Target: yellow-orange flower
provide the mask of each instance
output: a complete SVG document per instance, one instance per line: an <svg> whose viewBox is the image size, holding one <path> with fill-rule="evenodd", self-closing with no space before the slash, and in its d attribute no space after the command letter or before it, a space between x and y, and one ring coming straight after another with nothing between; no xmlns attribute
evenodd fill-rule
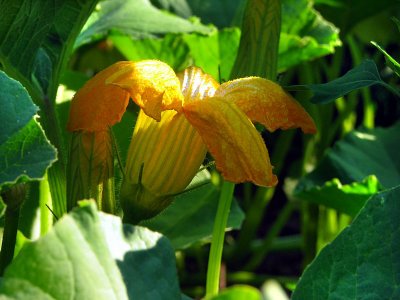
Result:
<svg viewBox="0 0 400 300"><path fill-rule="evenodd" d="M100 131L105 130L120 120L126 108L130 97L141 107L128 154L125 175L121 190L121 199L124 213L128 213L129 207L135 209L133 219L137 219L137 214L146 214L141 208L145 207L148 217L154 215L167 205L173 195L185 189L198 170L208 150L215 159L216 167L226 180L238 183L248 181L263 186L274 186L278 180L273 173L267 149L261 136L251 122L259 122L271 131L299 127L306 133L314 133L316 129L313 121L304 109L278 85L271 81L256 77L243 78L227 82L220 85L210 75L203 73L201 69L192 66L176 76L169 66L159 61L148 60L137 62L119 62L96 75L77 93L71 105L70 119L68 125L69 130Z"/></svg>

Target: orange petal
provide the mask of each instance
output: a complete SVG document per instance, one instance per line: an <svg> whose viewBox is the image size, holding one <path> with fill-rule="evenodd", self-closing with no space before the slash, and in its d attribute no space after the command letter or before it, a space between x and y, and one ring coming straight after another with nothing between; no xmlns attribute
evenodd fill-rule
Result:
<svg viewBox="0 0 400 300"><path fill-rule="evenodd" d="M161 119L161 111L174 109L172 110L181 111L183 96L180 90L180 82L173 70L166 64L160 61L154 60L144 60L146 61L132 62L124 68L115 73L107 79L107 83L121 88L128 92L133 100L140 106L147 115L158 121Z"/></svg>
<svg viewBox="0 0 400 300"><path fill-rule="evenodd" d="M268 153L262 138L246 115L233 103L225 99L214 97L199 101L188 102L184 105L183 110L188 120L198 131L209 151L215 159L216 166L226 180L238 183L246 181L251 181L257 185L266 186L274 186L277 182L277 177L273 175Z"/></svg>
<svg viewBox="0 0 400 300"><path fill-rule="evenodd" d="M71 131L85 130L91 132L105 130L109 127L120 121L129 101L129 94L125 91L115 86L106 85L106 79L114 73L126 68L131 62L118 62L100 72L86 83L75 95L71 103L69 119L67 129Z"/></svg>
<svg viewBox="0 0 400 300"><path fill-rule="evenodd" d="M257 77L248 77L227 82L221 85L216 92L215 96L223 97L228 100L234 102L252 121L261 123L271 132L279 128L284 129L295 128L299 127L306 133L316 133L316 128L315 123L309 115L299 103L291 96L287 93L277 84L269 80Z"/></svg>
<svg viewBox="0 0 400 300"><path fill-rule="evenodd" d="M181 87L182 93L184 97L184 103L203 99L207 97L213 96L216 90L219 87L219 83L215 81L211 75L204 73L201 69L197 67L192 66L187 68L182 72L177 75L181 83Z"/></svg>

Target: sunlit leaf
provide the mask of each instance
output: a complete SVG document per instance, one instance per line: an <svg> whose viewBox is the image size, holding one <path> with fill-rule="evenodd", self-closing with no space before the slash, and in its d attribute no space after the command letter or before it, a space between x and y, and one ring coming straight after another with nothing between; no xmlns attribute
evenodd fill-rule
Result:
<svg viewBox="0 0 400 300"><path fill-rule="evenodd" d="M301 179L294 193L307 200L334 208L351 215L355 215L362 205L368 196L384 188L390 188L396 186L400 181L400 161L397 150L400 146L399 144L400 140L392 137L400 136L400 122L389 128L363 129L355 130L350 133L341 140L336 142L332 149L328 150L315 170ZM365 178L371 175L376 176L377 180L373 177Z"/></svg>
<svg viewBox="0 0 400 300"><path fill-rule="evenodd" d="M346 136L343 140L337 142L332 149L328 151L316 169L305 177L301 182L302 185L310 186L315 184L320 185L334 178L338 178L342 184L349 184L355 181L359 182L369 175L374 174L385 189L396 186L400 181L400 161L398 153L400 140L392 137L398 137L400 133L400 123L398 122L394 126L387 128L365 129L361 129L353 131Z"/></svg>
<svg viewBox="0 0 400 300"><path fill-rule="evenodd" d="M332 24L323 19L321 15L313 8L312 1L304 0L284 0L282 3L282 23L279 50L278 70L282 71L299 63L320 57L335 52L334 48L341 45L338 29Z"/></svg>
<svg viewBox="0 0 400 300"><path fill-rule="evenodd" d="M153 6L149 0L107 0L99 3L96 10L89 19L81 33L78 37L75 44L75 48L87 43L89 43L104 37L111 32L116 32L120 34L125 34L135 38L154 37L159 34L191 32L197 32L205 34L210 33L210 28L199 23L199 21L190 21L162 11Z"/></svg>
<svg viewBox="0 0 400 300"><path fill-rule="evenodd" d="M134 299L139 298L144 300L161 299L179 299L180 295L180 291L175 263L175 255L169 241L160 234L139 226L123 225L120 218L109 215L101 214L100 217L102 232L106 238L106 242L112 257L115 261L121 273L128 293L129 299Z"/></svg>
<svg viewBox="0 0 400 300"><path fill-rule="evenodd" d="M118 50L122 53L127 60L135 61L147 59L158 59L170 65L174 70L178 71L183 69L189 65L188 46L184 42L181 35L173 34L167 34L164 38L156 39L153 38L141 39L136 40L126 35L111 35L110 39Z"/></svg>
<svg viewBox="0 0 400 300"><path fill-rule="evenodd" d="M47 169L56 159L56 150L50 144L45 136L43 131L34 118L38 108L33 104L31 99L25 88L18 82L8 77L4 72L0 71L0 118L2 121L2 126L0 126L0 159L0 186L4 184L12 184L18 181L26 181L42 179Z"/></svg>
<svg viewBox="0 0 400 300"><path fill-rule="evenodd" d="M316 204L320 204L352 216L356 215L370 197L380 191L380 186L376 176L370 176L359 182L355 182L351 184L343 185L337 178L328 181L321 186L312 185L308 188L302 185L297 191L296 196L302 199Z"/></svg>
<svg viewBox="0 0 400 300"><path fill-rule="evenodd" d="M370 199L350 226L342 231L332 243L323 248L317 257L307 268L303 274L292 296L292 300L303 299L315 300L320 299L400 299L400 266L398 258L400 254L400 204L400 186L376 195Z"/></svg>
<svg viewBox="0 0 400 300"><path fill-rule="evenodd" d="M180 299L180 293L176 271L174 254L167 239L158 234L145 228L128 225L123 225L118 217L103 214L96 211L94 202L90 202L62 218L53 228L50 232L35 242L26 244L12 263L7 269L0 285L0 295L16 299L141 299Z"/></svg>

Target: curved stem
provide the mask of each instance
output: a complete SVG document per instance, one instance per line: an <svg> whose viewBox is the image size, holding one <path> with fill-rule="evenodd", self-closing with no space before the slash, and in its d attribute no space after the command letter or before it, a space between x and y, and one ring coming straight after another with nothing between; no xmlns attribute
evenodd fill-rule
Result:
<svg viewBox="0 0 400 300"><path fill-rule="evenodd" d="M221 262L225 231L229 214L232 201L234 188L234 184L230 182L223 181L214 225L213 232L212 240L208 264L207 274L206 289L206 298L218 294L219 288L219 283L221 266Z"/></svg>

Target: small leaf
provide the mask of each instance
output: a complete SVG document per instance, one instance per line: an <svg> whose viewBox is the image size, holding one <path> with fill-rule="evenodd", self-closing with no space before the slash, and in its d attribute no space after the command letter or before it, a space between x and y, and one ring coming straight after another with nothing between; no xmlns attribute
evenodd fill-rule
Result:
<svg viewBox="0 0 400 300"><path fill-rule="evenodd" d="M219 194L217 189L211 184L207 184L200 187L184 193L176 197L173 203L159 215L152 219L143 223L143 225L168 237L175 249L180 249L188 247L194 243L202 240L210 238L212 234L214 221L217 208ZM236 229L240 228L244 215L236 201L233 201L228 221L227 227Z"/></svg>
<svg viewBox="0 0 400 300"><path fill-rule="evenodd" d="M19 181L39 180L43 177L47 169L56 159L56 150L47 140L42 129L33 118L38 109L32 102L30 97L24 87L18 82L8 77L5 73L0 71L0 84L2 87L0 91L0 117L3 123L0 129L0 168L0 187L4 184L13 184Z"/></svg>
<svg viewBox="0 0 400 300"><path fill-rule="evenodd" d="M400 64L391 56L382 48L375 42L372 41L371 43L384 55L386 60L386 64L400 77Z"/></svg>
<svg viewBox="0 0 400 300"><path fill-rule="evenodd" d="M344 75L330 82L323 84L313 84L305 85L305 87L311 90L314 94L313 98L310 100L314 103L323 104L331 102L342 96L343 96L354 90L378 84L385 85L387 84L381 79L375 63L371 60L364 60L361 64L349 71Z"/></svg>
<svg viewBox="0 0 400 300"><path fill-rule="evenodd" d="M292 300L303 299L308 299L312 300L323 299L400 299L400 265L399 261L400 251L400 203L400 186L378 194L370 199L350 226L343 230L333 242L322 249L318 256L305 270L292 296Z"/></svg>
<svg viewBox="0 0 400 300"><path fill-rule="evenodd" d="M295 196L304 200L317 204L324 205L330 208L333 208L339 211L354 217L364 205L369 198L380 190L380 186L376 177L372 175L359 182L355 182L351 184L342 185L339 179L335 178L326 182L321 186L312 186L308 189L304 186L298 187L297 192Z"/></svg>

